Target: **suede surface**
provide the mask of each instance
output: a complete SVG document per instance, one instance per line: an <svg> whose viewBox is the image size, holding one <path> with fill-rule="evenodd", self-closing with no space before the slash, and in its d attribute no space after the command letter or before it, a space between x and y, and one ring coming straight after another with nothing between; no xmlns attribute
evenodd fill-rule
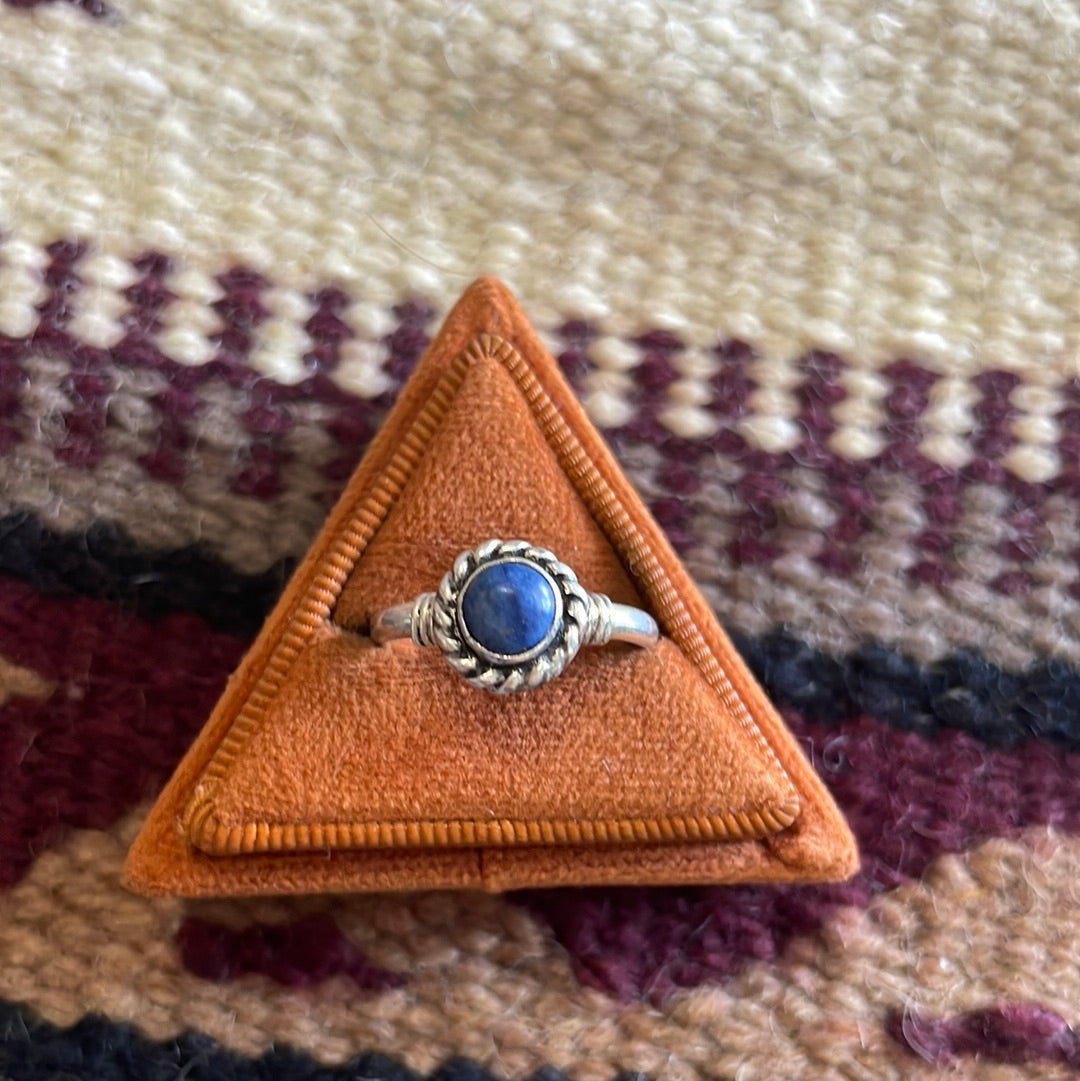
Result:
<svg viewBox="0 0 1080 1081"><path fill-rule="evenodd" d="M490 889L550 884L776 881L845 877L856 865L854 844L833 804L729 644L709 610L504 288L481 279L451 314L206 727L155 807L127 860L128 884L154 893L277 892L477 885ZM365 635L374 612L434 587L457 552L499 534L549 546L577 570L585 586L652 610L665 636L657 648L643 652L616 645L583 652L553 685L507 699L467 686L434 652L403 643L375 649Z"/></svg>
<svg viewBox="0 0 1080 1081"><path fill-rule="evenodd" d="M379 648L366 639L327 630L307 648L214 797L216 817L230 824L263 821L342 823L472 822L475 831L515 821L527 841L536 834L523 824L540 822L551 840L556 833L627 819L653 821L676 815L694 818L772 808L777 813L792 800L790 783L726 711L681 652L667 639L650 651L621 646L583 651L560 678L534 691L503 697L467 685L434 650L419 650L407 642Z"/></svg>
<svg viewBox="0 0 1080 1081"><path fill-rule="evenodd" d="M460 387L411 478L368 545L335 607L334 620L343 626L364 629L377 611L428 590L434 590L457 554L488 538L524 539L551 550L572 567L586 588L607 593L615 601L637 605L644 604L620 559L561 466L516 384L497 359L481 357L469 366Z"/></svg>

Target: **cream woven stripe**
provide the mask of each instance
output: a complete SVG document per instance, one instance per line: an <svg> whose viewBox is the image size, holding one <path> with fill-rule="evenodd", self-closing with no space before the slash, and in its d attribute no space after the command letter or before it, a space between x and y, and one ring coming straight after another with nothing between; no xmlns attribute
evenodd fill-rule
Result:
<svg viewBox="0 0 1080 1081"><path fill-rule="evenodd" d="M687 1081L720 1076L828 1079L922 1077L916 1060L887 1037L881 1024L889 1009L916 1008L938 1015L980 1008L1002 999L1037 1001L1077 1024L1080 980L1073 956L1075 893L1080 866L1080 841L1035 830L1019 841L991 840L962 856L945 856L931 865L922 881L878 897L867 911L843 910L816 936L794 942L782 963L753 965L727 985L684 992L662 1010L619 1003L577 984L564 955L524 911L495 896L450 893L384 897L273 899L204 903L185 910L241 926L253 919L280 921L327 909L374 963L407 974L406 987L363 999L343 980L297 992L254 977L214 985L182 970L171 939L186 907L176 900L153 901L126 893L117 883L123 852L137 821L131 817L114 835L87 831L73 835L62 848L41 855L24 881L0 898L0 997L25 1003L56 1023L71 1024L90 1011L133 1023L158 1040L192 1027L250 1055L278 1042L292 1044L327 1062L339 1062L362 1050L389 1053L417 1069L430 1070L454 1054L470 1055L502 1078L522 1078L546 1062L583 1081L607 1081L619 1070L641 1070L660 1081ZM1043 1065L1008 1068L1008 1078L1057 1076ZM949 1077L990 1076L962 1059Z"/></svg>
<svg viewBox="0 0 1080 1081"><path fill-rule="evenodd" d="M38 248L60 235L88 236L114 255L150 247L181 254L196 272L218 270L222 251L298 291L334 279L379 307L417 289L445 307L474 273L489 270L506 278L543 326L571 313L593 317L614 337L661 324L703 347L721 334L745 336L764 348L773 386L783 387L791 358L807 345L835 348L867 365L912 353L945 370L966 374L985 361L1016 368L1035 386L1072 373L1080 341L1080 82L1075 78L1080 12L1064 0L952 0L932 5L766 2L706 7L690 0L579 3L490 0L449 8L432 0L188 4L178 0L117 3L118 21L92 21L72 5L47 5L31 14L0 8L0 56L5 103L0 139L0 227ZM767 416L792 412L781 391Z"/></svg>

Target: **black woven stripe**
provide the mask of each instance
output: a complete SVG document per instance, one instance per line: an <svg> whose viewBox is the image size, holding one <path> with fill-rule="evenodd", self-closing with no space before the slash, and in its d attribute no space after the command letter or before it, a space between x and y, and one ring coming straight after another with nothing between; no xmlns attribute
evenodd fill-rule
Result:
<svg viewBox="0 0 1080 1081"><path fill-rule="evenodd" d="M960 729L992 747L1012 748L1030 739L1047 739L1080 749L1080 673L1058 660L1046 659L1019 673L1005 671L972 652L955 653L924 667L894 650L872 643L846 656L835 657L816 650L789 633L778 631L759 638L733 634L735 644L776 705L797 710L810 720L828 723L864 713L895 727L931 736L942 729Z"/></svg>
<svg viewBox="0 0 1080 1081"><path fill-rule="evenodd" d="M129 1026L90 1015L66 1030L43 1021L27 1008L0 1001L0 1078L16 1081L176 1081L179 1077L189 1081L425 1081L495 1081L491 1073L465 1058L452 1059L428 1075L419 1074L383 1055L367 1052L337 1067L322 1066L305 1053L277 1045L256 1059L223 1048L209 1036L188 1032L174 1039L157 1042L146 1039ZM566 1081L565 1075L551 1066L537 1070L530 1081ZM620 1074L614 1081L645 1081L643 1074Z"/></svg>
<svg viewBox="0 0 1080 1081"><path fill-rule="evenodd" d="M894 650L873 643L842 657L818 651L791 633L779 631L759 638L734 634L735 643L774 702L820 722L839 721L858 714L867 714L891 725L930 736L942 729L959 729L994 747L1012 747L1032 738L1052 740L1080 749L1080 673L1058 660L1044 660L1021 672L1008 672L972 652L956 653L924 667ZM84 533L66 534L48 531L31 515L21 514L0 518L0 572L11 574L47 593L81 595L111 601L147 618L178 610L196 614L217 630L244 636L254 635L286 583L295 563L283 561L260 575L241 575L197 546L168 551L145 550L113 524L101 523Z"/></svg>
<svg viewBox="0 0 1080 1081"><path fill-rule="evenodd" d="M117 526L103 521L80 533L59 533L45 529L30 513L0 517L0 572L5 572L51 595L75 594L110 601L149 619L174 611L195 613L216 629L241 636L254 634L290 576L296 561L281 561L260 575L241 575L197 546L168 550L143 549Z"/></svg>

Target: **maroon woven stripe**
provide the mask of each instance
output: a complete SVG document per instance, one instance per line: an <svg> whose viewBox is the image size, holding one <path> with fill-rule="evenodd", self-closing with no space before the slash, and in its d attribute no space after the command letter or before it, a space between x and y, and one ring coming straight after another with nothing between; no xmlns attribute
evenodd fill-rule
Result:
<svg viewBox="0 0 1080 1081"><path fill-rule="evenodd" d="M40 852L73 828L108 828L139 802L156 795L207 718L247 643L240 639L212 631L199 617L175 613L153 623L138 620L107 604L82 598L64 600L49 598L16 581L0 577L0 654L57 682L57 690L45 701L13 699L0 709L0 888L14 885Z"/></svg>
<svg viewBox="0 0 1080 1081"><path fill-rule="evenodd" d="M18 424L19 402L12 389L18 385L20 364L41 349L68 360L72 369L62 388L72 404L63 417L62 440L51 448L59 461L70 466L93 468L105 452L109 400L128 373L147 368L165 375L168 389L149 400L159 422L155 449L140 459L150 478L176 484L197 467L197 458L191 451L202 403L200 389L217 380L248 395L248 404L236 420L248 433L245 455L222 482L239 494L269 500L283 491L283 471L292 459L286 440L295 423L291 407L298 402L319 402L328 413L324 427L342 444L343 456L320 465L333 491L350 473L393 395L363 402L344 391L328 377L340 361L340 344L352 334L339 316L349 299L339 290L323 288L310 297L316 308L305 326L313 345L303 360L310 375L296 384L284 385L267 378L247 364L255 329L268 315L261 298L269 283L249 267L235 266L216 278L224 294L213 306L225 324L217 336L217 352L208 363L193 367L177 363L160 351L154 337L163 307L173 298L163 283L172 262L163 253L149 252L132 261L142 277L124 292L133 307L124 317L125 336L109 350L85 345L68 331L74 300L82 286L77 264L88 248L82 243L64 241L51 244L44 279L50 291L39 307L39 325L27 338L0 337L0 385L9 388L0 399L0 452L26 439L28 430ZM388 375L400 383L412 368L428 340L426 327L435 313L426 304L406 303L393 308L399 324L386 338Z"/></svg>
<svg viewBox="0 0 1080 1081"><path fill-rule="evenodd" d="M1057 1012L1034 1003L1000 1003L989 1008L937 1019L918 1011L891 1014L887 1022L887 1031L900 1043L925 1061L945 1066L958 1058L976 1056L981 1060L1011 1065L1056 1064L1080 1070L1080 1035Z"/></svg>
<svg viewBox="0 0 1080 1081"><path fill-rule="evenodd" d="M104 19L114 15L114 9L100 0L65 0L79 8L94 18ZM15 9L29 10L47 3L57 2L55 0L2 0L6 5Z"/></svg>
<svg viewBox="0 0 1080 1081"><path fill-rule="evenodd" d="M185 919L176 936L183 963L195 976L214 981L227 981L249 973L261 974L285 986L298 987L313 986L338 976L345 976L361 991L383 991L402 985L403 978L371 964L328 914L316 914L292 922L277 924L255 923L241 930L236 930L211 921L193 917Z"/></svg>
<svg viewBox="0 0 1080 1081"><path fill-rule="evenodd" d="M941 732L931 738L895 730L865 717L834 727L809 723L793 713L785 717L845 813L858 840L863 863L861 873L848 883L822 886L542 891L523 893L520 899L548 922L571 955L580 980L628 1000L644 995L660 1000L674 990L724 978L750 960L775 960L792 938L816 930L841 905L865 906L874 895L916 878L940 854L962 852L985 837L1013 836L1024 827L1037 824L1072 832L1080 831L1080 793L1076 786L1080 757L1045 744L1029 744L1010 751L992 751L960 732Z"/></svg>
<svg viewBox="0 0 1080 1081"><path fill-rule="evenodd" d="M678 439L659 422L683 343L667 331L652 331L634 340L643 353L633 381L635 416L625 427L606 433L628 461L646 447L659 460L652 510L681 549L700 541L701 515L709 510L701 491L714 477L719 455L740 505L725 524L727 557L737 565L768 564L807 540L792 530L785 504L811 469L827 509L816 557L825 573L845 577L862 557L858 545L881 526L876 514L892 476L920 486L912 510L927 523L920 534L902 539L918 557L907 572L912 581L942 585L964 573L957 552L969 550L973 539L959 532L965 493L974 485L995 485L1007 495L1000 539L993 541L1005 567L990 585L1007 596L1022 595L1034 587L1027 568L1033 556L1053 551L1054 537L1045 530L1049 497L1080 494L1080 380L1063 387L1061 473L1046 485L1025 484L1003 469L1000 458L1012 448L1014 374L987 370L975 380L983 398L975 405L974 460L962 470L944 469L920 455L921 420L939 376L910 360L898 360L882 370L892 386L883 401L885 447L876 458L859 462L843 458L827 445L836 428L830 411L842 397L843 359L811 351L798 362L803 378L794 388L803 437L788 453L766 453L747 444L737 427L754 387L749 375L753 350L743 342L720 342L714 351L723 365L711 381L714 397L706 406L720 425L715 435L704 439ZM109 350L90 348L69 333L70 316L81 285L78 268L87 245L66 240L50 246L40 325L30 338L0 340L0 453L22 441L43 439L42 429L19 412L23 365L41 349L66 360L70 369L62 388L71 405L48 430L56 460L70 467L94 467L110 447L110 401L122 386L129 395L141 369L159 372L166 387L148 400L155 427L151 448L139 458L149 477L174 485L200 468L200 429L211 386L237 391L234 421L245 437L234 461L219 466L221 489L268 500L287 491L287 468L295 462L297 425L316 425L331 438L329 453L301 464L322 488L315 494L329 503L353 468L400 384L426 344L434 313L426 303L406 302L392 309L397 326L383 340L392 389L372 400L357 399L329 378L340 362L341 345L352 333L341 317L350 298L337 289L316 290L310 298L315 310L304 327L313 342L303 361L309 374L295 385L278 384L248 365L254 332L267 313L262 298L269 283L249 268L235 266L217 278L224 294L215 306L224 323L212 361L192 368L169 360L155 344L163 309L173 299L165 284L169 257L151 251L132 262L141 276L125 293L133 308L124 318L125 337ZM580 321L562 326L560 360L570 379L579 384L588 366L587 349L598 329Z"/></svg>
<svg viewBox="0 0 1080 1081"><path fill-rule="evenodd" d="M1008 836L1033 823L1080 832L1080 796L1075 783L1080 757L1036 740L1008 752L990 750L959 732L940 732L930 739L862 717L836 727L811 724L789 713L790 724L849 818L863 851L864 871L847 885L821 887L538 892L521 898L550 921L586 981L623 996L655 995L723 976L750 958L774 958L792 936L814 929L840 904L864 905L873 895L919 875L930 860L944 852L960 852L984 836ZM247 643L212 631L198 618L178 613L154 623L135 619L104 603L88 599L52 600L18 582L0 579L0 654L59 683L48 701L14 700L6 705L0 736L0 886L15 883L38 852L71 828L105 828L160 787L201 727Z"/></svg>

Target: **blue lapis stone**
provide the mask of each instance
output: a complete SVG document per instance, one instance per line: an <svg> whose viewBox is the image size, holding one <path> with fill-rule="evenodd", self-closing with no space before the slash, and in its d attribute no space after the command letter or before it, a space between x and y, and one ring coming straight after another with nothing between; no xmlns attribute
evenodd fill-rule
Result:
<svg viewBox="0 0 1080 1081"><path fill-rule="evenodd" d="M556 617L556 599L551 584L542 573L525 563L508 562L492 564L478 571L469 583L461 600L461 617L470 636L481 646L493 653L513 656L524 653L541 643L549 635Z"/></svg>

